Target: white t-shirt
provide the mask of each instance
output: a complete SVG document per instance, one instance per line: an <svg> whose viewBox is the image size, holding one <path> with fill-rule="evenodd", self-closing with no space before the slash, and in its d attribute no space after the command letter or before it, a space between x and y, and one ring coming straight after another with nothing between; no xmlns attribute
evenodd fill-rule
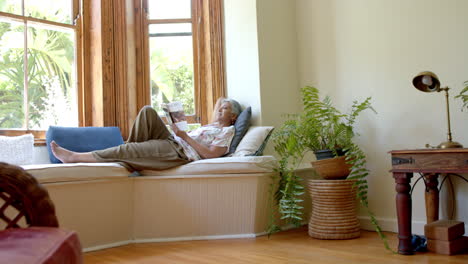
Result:
<svg viewBox="0 0 468 264"><path fill-rule="evenodd" d="M210 124L205 126L200 127L192 131L188 132L189 136L202 145L208 147L212 146L223 147L227 147L225 154L228 153L230 145L235 133L235 129L234 126L224 127L219 127L213 124ZM198 160L202 159L195 149L189 145L186 141L179 137L175 135L173 136L179 144L183 147L185 153L190 160Z"/></svg>

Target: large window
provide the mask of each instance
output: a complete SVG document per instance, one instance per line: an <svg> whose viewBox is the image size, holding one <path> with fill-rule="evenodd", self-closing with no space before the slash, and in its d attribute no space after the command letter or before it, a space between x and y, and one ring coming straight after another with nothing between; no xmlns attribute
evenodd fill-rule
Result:
<svg viewBox="0 0 468 264"><path fill-rule="evenodd" d="M224 72L222 62L221 0L142 0L139 2L142 11L137 24L140 28L137 38L141 45L141 54L137 54L137 64L141 66L142 75L138 77L143 79L139 89L140 106L150 104L162 114L161 104L173 101L182 101L190 123L208 123L215 100L220 96L224 96Z"/></svg>
<svg viewBox="0 0 468 264"><path fill-rule="evenodd" d="M161 104L177 100L182 101L185 107L186 114L191 115L195 115L194 88L194 48L192 28L193 28L193 22L191 8L192 0L157 0L155 1L149 1L148 15L149 48L151 104L158 112L162 113Z"/></svg>
<svg viewBox="0 0 468 264"><path fill-rule="evenodd" d="M77 53L79 30L79 0L0 0L0 130L6 135L5 130L45 130L51 125L74 126L79 125L77 83L77 72L78 58Z"/></svg>

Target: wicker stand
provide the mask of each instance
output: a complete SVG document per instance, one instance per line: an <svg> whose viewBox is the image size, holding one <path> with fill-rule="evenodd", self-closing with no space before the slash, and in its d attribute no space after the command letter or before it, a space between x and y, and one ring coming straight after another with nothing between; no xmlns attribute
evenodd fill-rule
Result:
<svg viewBox="0 0 468 264"><path fill-rule="evenodd" d="M350 239L360 237L360 224L357 218L356 190L352 187L355 181L349 180L309 180L308 185L312 200L312 211L309 223L309 235L314 238L321 239Z"/></svg>

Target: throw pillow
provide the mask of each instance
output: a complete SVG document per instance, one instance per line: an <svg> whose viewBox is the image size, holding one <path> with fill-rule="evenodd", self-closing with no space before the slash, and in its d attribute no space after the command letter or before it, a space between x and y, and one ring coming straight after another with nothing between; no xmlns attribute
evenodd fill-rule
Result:
<svg viewBox="0 0 468 264"><path fill-rule="evenodd" d="M25 165L32 164L33 160L34 146L34 136L31 134L27 134L25 135L17 136L13 137L5 136L0 136L0 161L16 165Z"/></svg>
<svg viewBox="0 0 468 264"><path fill-rule="evenodd" d="M52 154L50 147L50 142L54 141L59 145L69 150L77 152L88 152L103 149L120 145L124 143L119 127L70 127L50 126L46 134L46 140L50 161L53 163L62 163Z"/></svg>
<svg viewBox="0 0 468 264"><path fill-rule="evenodd" d="M274 128L270 126L252 126L247 132L239 144L236 151L232 156L238 157L241 156L259 156L263 154L263 151Z"/></svg>
<svg viewBox="0 0 468 264"><path fill-rule="evenodd" d="M250 126L251 112L251 107L248 107L242 111L239 115L234 125L235 129L235 134L231 142L231 143L228 154L231 154L235 152L240 142L246 133Z"/></svg>

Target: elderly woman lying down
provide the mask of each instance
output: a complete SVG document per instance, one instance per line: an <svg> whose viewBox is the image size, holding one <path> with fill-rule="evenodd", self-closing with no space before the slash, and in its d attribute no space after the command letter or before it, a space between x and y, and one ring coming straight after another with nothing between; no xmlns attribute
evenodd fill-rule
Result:
<svg viewBox="0 0 468 264"><path fill-rule="evenodd" d="M194 160L220 157L228 153L230 144L235 134L235 130L233 125L241 111L239 103L232 99L220 98L215 109L215 122L201 127L187 133L172 123L171 127L174 132L174 136L170 133L157 113L152 107L146 106L141 109L133 125L126 143L112 148L84 153L74 152L61 147L55 142L51 141L51 150L58 159L64 163L87 162L118 162L132 170L138 170L151 169L160 170L184 164Z"/></svg>

